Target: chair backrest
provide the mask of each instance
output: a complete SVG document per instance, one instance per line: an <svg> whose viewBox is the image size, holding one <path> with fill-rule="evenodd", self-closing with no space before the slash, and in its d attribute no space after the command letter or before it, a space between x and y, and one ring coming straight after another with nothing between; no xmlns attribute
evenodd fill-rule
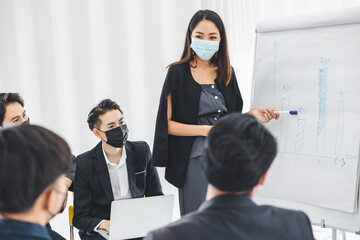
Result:
<svg viewBox="0 0 360 240"><path fill-rule="evenodd" d="M70 206L69 207L69 218L70 234L70 240L74 240L74 229L73 222L74 210L74 206L72 205ZM73 203L74 201L74 192L72 192L73 198Z"/></svg>

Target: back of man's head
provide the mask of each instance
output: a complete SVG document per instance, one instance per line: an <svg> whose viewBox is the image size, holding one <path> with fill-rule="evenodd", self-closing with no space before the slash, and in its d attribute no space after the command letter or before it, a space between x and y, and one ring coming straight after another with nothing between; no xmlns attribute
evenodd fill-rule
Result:
<svg viewBox="0 0 360 240"><path fill-rule="evenodd" d="M42 127L34 125L24 125L16 127L11 127L0 130L0 214L10 214L21 213L31 209L37 199L44 191L48 187L58 179L62 174L66 173L70 165L72 157L68 144L60 137L54 133Z"/></svg>
<svg viewBox="0 0 360 240"><path fill-rule="evenodd" d="M201 162L203 172L209 183L220 190L228 192L234 192L251 191L259 182L261 178L269 168L276 155L277 147L276 141L269 131L264 128L255 118L249 115L237 113L231 113L219 120L210 132L206 142L203 156Z"/></svg>
<svg viewBox="0 0 360 240"><path fill-rule="evenodd" d="M24 101L22 97L17 93L0 93L0 127L1 125L2 127L6 112L6 106L13 103L19 103L23 108L24 106Z"/></svg>

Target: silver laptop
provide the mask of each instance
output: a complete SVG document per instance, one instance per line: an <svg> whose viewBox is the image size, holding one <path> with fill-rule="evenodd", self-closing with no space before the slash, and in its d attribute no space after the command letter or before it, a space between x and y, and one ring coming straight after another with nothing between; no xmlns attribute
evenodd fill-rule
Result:
<svg viewBox="0 0 360 240"><path fill-rule="evenodd" d="M110 240L127 239L143 237L150 231L166 225L172 222L174 202L174 195L165 195L163 196L159 196L113 201L111 206L110 225L110 232L102 231L99 232L103 237Z"/></svg>

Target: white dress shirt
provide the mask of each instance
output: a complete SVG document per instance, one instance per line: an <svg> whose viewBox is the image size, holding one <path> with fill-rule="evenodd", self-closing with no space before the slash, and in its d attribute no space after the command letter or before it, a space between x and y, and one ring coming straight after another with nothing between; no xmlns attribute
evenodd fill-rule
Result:
<svg viewBox="0 0 360 240"><path fill-rule="evenodd" d="M122 151L122 155L118 164L110 162L103 148L103 153L109 173L110 179L114 200L128 199L133 197L132 196L129 185L127 166L126 159L126 152L125 145ZM102 220L94 229L95 233L97 230L98 226L105 220Z"/></svg>
<svg viewBox="0 0 360 240"><path fill-rule="evenodd" d="M104 156L107 166L110 178L111 185L113 193L114 200L127 199L132 198L132 195L130 191L129 184L127 167L126 160L126 150L124 146L122 153L122 155L118 164L110 162L104 150L103 151Z"/></svg>

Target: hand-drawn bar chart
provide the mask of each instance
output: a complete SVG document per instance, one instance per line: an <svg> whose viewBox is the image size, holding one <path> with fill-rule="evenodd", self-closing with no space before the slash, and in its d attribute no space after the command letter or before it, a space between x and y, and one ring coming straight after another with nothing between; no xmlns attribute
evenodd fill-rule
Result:
<svg viewBox="0 0 360 240"><path fill-rule="evenodd" d="M270 169L267 182L260 193L267 196L312 204L324 207L353 212L357 210L358 176L358 165L360 137L360 69L357 65L360 61L360 46L351 39L344 39L344 36L356 33L360 42L360 23L357 28L340 26L329 26L326 30L327 34L322 35L325 27L320 28L298 29L290 31L267 31L263 33L258 33L254 66L254 74L252 107L259 106L269 106L279 110L297 110L299 115L282 114L279 120L264 125L272 132L278 143L278 155ZM323 40L318 42L312 39L316 35Z"/></svg>
<svg viewBox="0 0 360 240"><path fill-rule="evenodd" d="M306 120L304 119L297 119L297 124L296 129L297 127L296 133L296 137L295 144L294 153L300 153L304 146L304 138L305 124Z"/></svg>

